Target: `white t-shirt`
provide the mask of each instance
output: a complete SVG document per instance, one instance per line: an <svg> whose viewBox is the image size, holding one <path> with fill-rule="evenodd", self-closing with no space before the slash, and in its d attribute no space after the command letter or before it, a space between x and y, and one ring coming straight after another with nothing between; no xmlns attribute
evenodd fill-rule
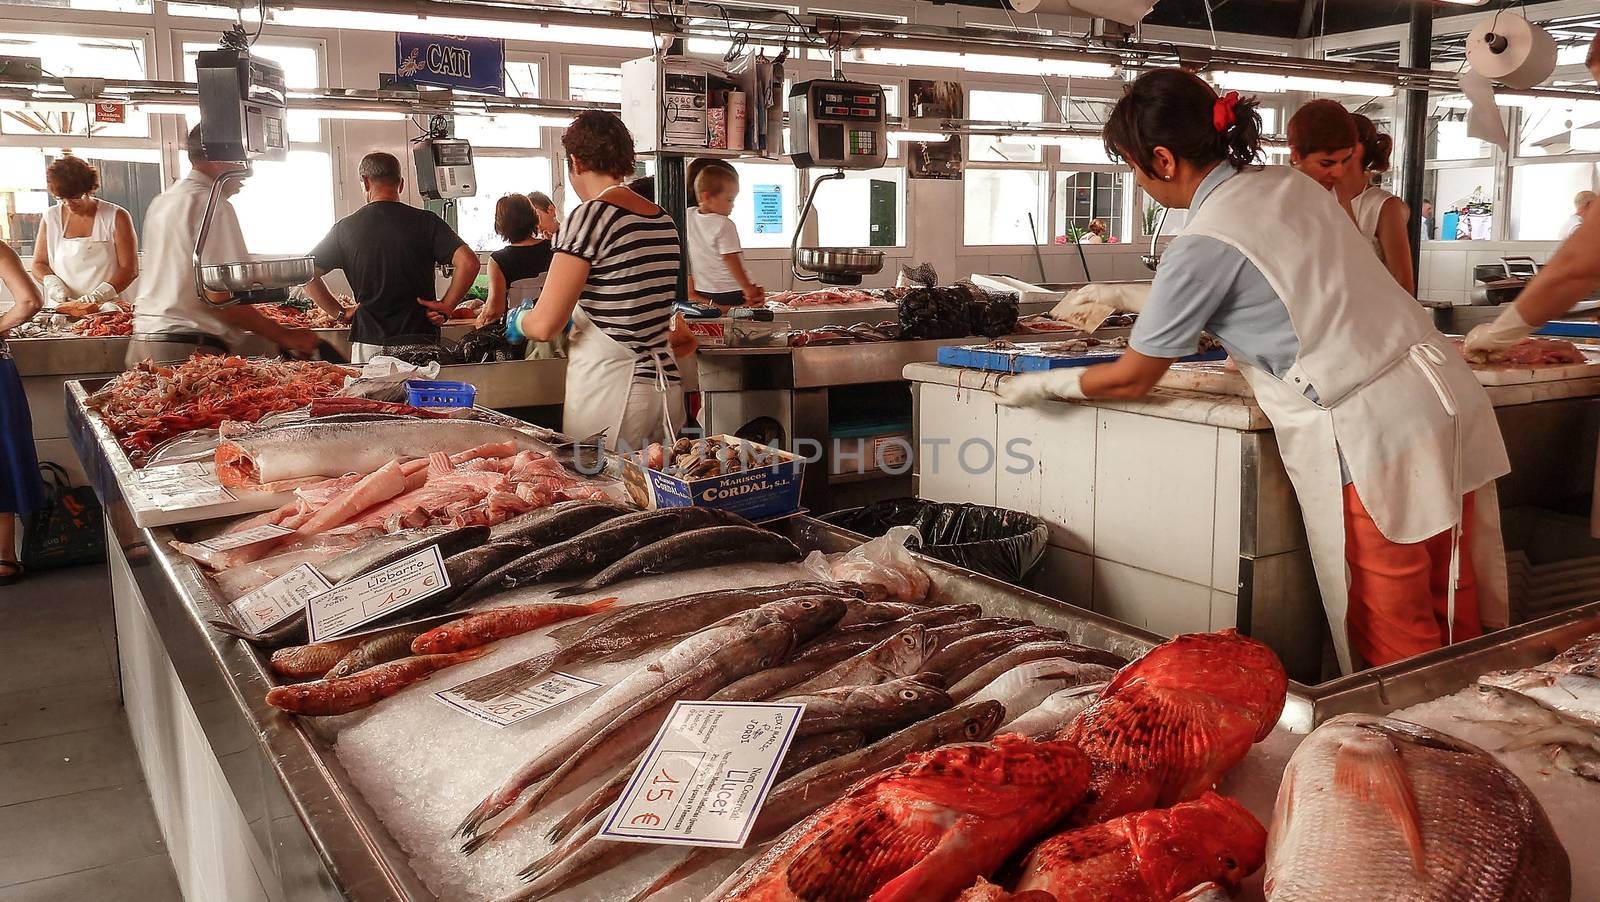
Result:
<svg viewBox="0 0 1600 902"><path fill-rule="evenodd" d="M225 339L237 332L215 315L213 306L201 300L196 290L193 251L214 179L193 170L155 199L147 211L144 230L145 244L134 307L133 332L198 332ZM236 214L230 202L224 196L215 207L204 253L206 263L238 262L250 259Z"/></svg>
<svg viewBox="0 0 1600 902"><path fill-rule="evenodd" d="M712 293L737 292L743 288L730 272L723 258L723 254L740 253L742 249L736 227L728 217L714 213L703 212L696 208L687 213L687 244L689 252L690 269L697 291Z"/></svg>

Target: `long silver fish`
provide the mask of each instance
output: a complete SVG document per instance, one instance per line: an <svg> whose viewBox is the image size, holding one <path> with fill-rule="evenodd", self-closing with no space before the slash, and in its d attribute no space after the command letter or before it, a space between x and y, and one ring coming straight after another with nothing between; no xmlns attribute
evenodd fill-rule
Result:
<svg viewBox="0 0 1600 902"><path fill-rule="evenodd" d="M1530 701L1551 711L1572 722L1594 730L1600 730L1600 633L1586 638L1546 663L1523 670L1489 673L1478 678L1479 691L1492 692L1518 700Z"/></svg>
<svg viewBox="0 0 1600 902"><path fill-rule="evenodd" d="M1572 890L1570 861L1546 814L1526 785L1485 751L1445 734L1401 720L1362 714L1336 716L1306 737L1289 761L1279 792L1269 839L1265 887L1267 902L1322 902L1333 899L1405 900L1411 902L1569 902Z"/></svg>
<svg viewBox="0 0 1600 902"><path fill-rule="evenodd" d="M814 635L844 615L844 604L838 597L819 596L773 601L723 619L679 642L654 662L632 672L593 701L554 744L518 768L467 815L455 835L476 834L485 822L511 807L531 785L556 771L563 763L620 714L648 696L697 672L697 668L721 649L742 644L759 628L781 621L794 624L801 633L800 623L821 622L809 632Z"/></svg>
<svg viewBox="0 0 1600 902"><path fill-rule="evenodd" d="M1059 690L1045 698L1032 708L1010 719L1002 725L1007 733L1016 733L1034 739L1043 739L1066 727L1079 714L1095 702L1107 683L1090 683Z"/></svg>
<svg viewBox="0 0 1600 902"><path fill-rule="evenodd" d="M797 737L815 735L849 729L863 731L872 736L882 736L951 707L952 703L935 673L923 673L873 685L849 685L808 694L785 695L780 701L805 704L806 708L795 733Z"/></svg>
<svg viewBox="0 0 1600 902"><path fill-rule="evenodd" d="M1023 663L1000 675L967 700L973 702L992 700L1001 702L1006 708L1008 722L1033 709L1055 692L1092 683L1103 683L1110 680L1116 673L1110 668L1093 664L1084 664L1062 658L1050 658Z"/></svg>
<svg viewBox="0 0 1600 902"><path fill-rule="evenodd" d="M435 452L459 452L490 443L510 443L519 449L532 450L541 447L529 434L508 427L471 420L398 418L374 421L326 423L319 420L310 428L294 425L266 429L221 439L216 451L217 474L224 485L262 484L313 476L333 477L352 472L369 473L392 461L426 456Z"/></svg>
<svg viewBox="0 0 1600 902"><path fill-rule="evenodd" d="M788 689L789 694L800 695L847 686L875 685L919 673L930 654L932 643L927 634L928 630L920 624L913 624L861 653L842 662Z"/></svg>
<svg viewBox="0 0 1600 902"><path fill-rule="evenodd" d="M958 702L966 699L1004 673L1019 665L1030 661L1057 657L1075 661L1086 660L1099 666L1106 666L1100 658L1104 653L1068 641L1046 640L1017 646L978 668L954 684L949 692ZM1091 652L1086 657L1083 652Z"/></svg>

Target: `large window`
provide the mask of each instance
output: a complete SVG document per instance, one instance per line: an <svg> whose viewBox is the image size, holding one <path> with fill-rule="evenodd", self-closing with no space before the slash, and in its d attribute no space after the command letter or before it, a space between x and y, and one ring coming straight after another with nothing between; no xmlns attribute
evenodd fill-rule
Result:
<svg viewBox="0 0 1600 902"><path fill-rule="evenodd" d="M47 75L62 77L96 77L112 79L145 79L149 71L145 44L143 39L81 35L11 33L0 32L0 55L36 58ZM0 134L11 136L46 137L59 136L144 137L149 135L148 116L130 109L120 110L126 120L120 123L105 121L114 117L98 113L93 104L63 103L6 102L0 109Z"/></svg>
<svg viewBox="0 0 1600 902"><path fill-rule="evenodd" d="M1126 222L1126 174L1117 172L1083 171L1061 171L1056 174L1056 237L1067 242L1077 241L1094 221L1098 220L1107 226L1104 239L1108 243L1118 243L1127 237Z"/></svg>
<svg viewBox="0 0 1600 902"><path fill-rule="evenodd" d="M622 78L620 66L582 65L569 65L568 70L568 97L574 101L620 103Z"/></svg>
<svg viewBox="0 0 1600 902"><path fill-rule="evenodd" d="M1538 157L1600 152L1600 102L1521 98L1516 156Z"/></svg>
<svg viewBox="0 0 1600 902"><path fill-rule="evenodd" d="M162 189L160 151L155 148L100 148L96 147L62 148L0 147L0 238L25 258L32 254L34 239L38 232L42 215L54 199L47 193L44 170L51 161L69 152L84 159L99 170L101 186L96 195L128 210L136 231L141 234L145 214L150 202Z"/></svg>
<svg viewBox="0 0 1600 902"><path fill-rule="evenodd" d="M553 161L548 152L542 152L546 142L541 121L526 115L469 115L456 118L455 134L473 142L477 183L477 196L459 199L456 203L458 231L463 239L477 251L493 251L503 246L504 242L493 230L494 207L504 194L538 191L554 196ZM542 59L523 59L505 63L505 91L507 97L540 97L542 89Z"/></svg>
<svg viewBox="0 0 1600 902"><path fill-rule="evenodd" d="M476 152L481 155L485 148L510 148L531 149L540 147L542 140L541 128L531 116L517 114L513 115L473 115L457 117L454 134L471 142ZM508 98L528 97L535 98L541 96L540 64L534 60L505 63L505 93Z"/></svg>
<svg viewBox="0 0 1600 902"><path fill-rule="evenodd" d="M1574 162L1516 166L1513 171L1510 225L1512 240L1563 240L1577 224L1575 197L1580 191L1592 191L1596 189L1597 164L1589 162Z"/></svg>
<svg viewBox="0 0 1600 902"><path fill-rule="evenodd" d="M477 184L477 196L459 199L457 203L458 231L462 239L477 251L494 251L506 243L494 232L493 224L495 204L505 194L538 191L551 194L554 189L550 157L479 156L474 159Z"/></svg>
<svg viewBox="0 0 1600 902"><path fill-rule="evenodd" d="M1008 169L970 169L965 172L964 242L969 245L1023 245L1050 242L1046 218L1047 198L1045 173L1038 170Z"/></svg>
<svg viewBox="0 0 1600 902"><path fill-rule="evenodd" d="M969 118L1016 123L1035 123L1043 120L1044 98L1039 93L982 90L972 90L967 100ZM986 162L1037 163L1043 160L1041 145L1036 139L1015 136L997 137L973 136L969 142L969 158L973 163Z"/></svg>
<svg viewBox="0 0 1600 902"><path fill-rule="evenodd" d="M886 167L877 170L848 172L845 178L825 183L819 191L818 208L828 213L816 215L819 245L854 247L900 247L908 244L905 228L905 169L898 167Z"/></svg>

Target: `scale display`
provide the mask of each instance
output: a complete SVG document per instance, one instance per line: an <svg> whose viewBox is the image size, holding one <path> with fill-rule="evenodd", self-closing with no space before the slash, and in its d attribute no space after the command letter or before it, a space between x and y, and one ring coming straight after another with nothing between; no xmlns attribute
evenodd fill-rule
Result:
<svg viewBox="0 0 1600 902"><path fill-rule="evenodd" d="M883 166L888 155L884 89L876 84L819 79L798 83L792 87L789 96L789 111L794 145L791 157L798 168L822 167L855 170L874 169Z"/></svg>
<svg viewBox="0 0 1600 902"><path fill-rule="evenodd" d="M414 162L417 174L417 187L420 194L429 199L445 199L475 196L476 182L471 146L466 140L449 138L430 138L414 145Z"/></svg>

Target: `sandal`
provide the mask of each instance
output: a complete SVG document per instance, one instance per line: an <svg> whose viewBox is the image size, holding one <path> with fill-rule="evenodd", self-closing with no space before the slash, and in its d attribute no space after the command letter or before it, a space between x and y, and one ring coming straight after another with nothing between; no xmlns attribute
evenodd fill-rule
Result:
<svg viewBox="0 0 1600 902"><path fill-rule="evenodd" d="M0 560L0 586L6 586L16 583L25 577L26 573L25 569L20 562L12 560Z"/></svg>

